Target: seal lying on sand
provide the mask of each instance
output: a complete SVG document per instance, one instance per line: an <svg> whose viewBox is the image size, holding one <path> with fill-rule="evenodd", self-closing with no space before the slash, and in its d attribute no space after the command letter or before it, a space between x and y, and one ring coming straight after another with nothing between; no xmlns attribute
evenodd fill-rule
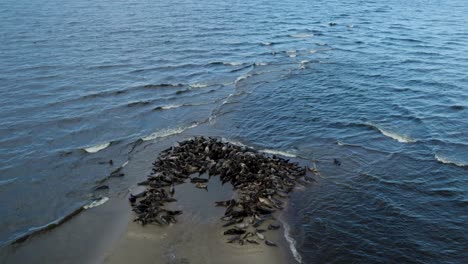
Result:
<svg viewBox="0 0 468 264"><path fill-rule="evenodd" d="M144 183L147 189L142 197L130 196L130 201L136 214L135 220L143 225L150 223L165 225L176 222L175 216L182 212L163 209L165 203L174 202L174 185L182 183L188 179L198 188L206 188L209 179L200 177L207 172L209 177L219 175L223 184L229 181L237 192L237 199L216 202L215 205L227 207L222 220L227 222L222 226L231 228L224 232L225 235L236 235L228 240L229 243L249 244L256 244L255 236L261 240L265 240L265 236L256 230L263 224L269 221L268 230L277 230L281 226L270 222L275 218L271 215L277 210L284 208L281 199L287 197L297 183L309 182L306 176L306 168L301 167L297 164L276 156L268 156L253 149L224 142L214 138L196 137L196 138L180 142L177 146L164 150L153 164L154 168L151 174ZM267 245L271 246L276 245L268 240ZM252 233L247 230L253 228ZM199 174L196 178L194 174Z"/></svg>

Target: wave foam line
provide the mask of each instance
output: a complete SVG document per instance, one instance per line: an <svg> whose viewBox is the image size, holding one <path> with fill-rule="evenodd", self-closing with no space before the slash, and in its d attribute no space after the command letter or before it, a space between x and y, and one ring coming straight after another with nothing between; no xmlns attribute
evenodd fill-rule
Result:
<svg viewBox="0 0 468 264"><path fill-rule="evenodd" d="M239 141L228 139L223 137L222 139L221 137L221 141L224 143L230 143L237 146L242 147L248 147L248 146L244 144Z"/></svg>
<svg viewBox="0 0 468 264"><path fill-rule="evenodd" d="M84 210L84 206L81 206L76 209L67 215L41 226L33 227L29 228L27 232L15 237L12 239L6 242L7 243L11 242L13 244L17 244L21 243L25 241L29 238L36 235L53 229L61 225L72 218L77 215Z"/></svg>
<svg viewBox="0 0 468 264"><path fill-rule="evenodd" d="M295 239L290 236L290 228L288 224L284 221L282 221L282 222L284 229L284 236L289 245L289 247L293 256L298 263L302 263L302 257L299 252L298 252L296 247L296 243Z"/></svg>
<svg viewBox="0 0 468 264"><path fill-rule="evenodd" d="M85 209L88 209L96 207L102 205L108 201L110 199L107 197L102 197L98 199L93 201L90 203L82 207Z"/></svg>
<svg viewBox="0 0 468 264"><path fill-rule="evenodd" d="M174 135L179 134L189 129L197 127L199 124L197 123L195 123L191 125L186 127L182 127L169 129L165 129L163 130L157 131L147 136L140 138L144 141L146 141L153 140L158 138L162 138Z"/></svg>
<svg viewBox="0 0 468 264"><path fill-rule="evenodd" d="M111 143L110 142L106 142L106 143L97 144L97 145L90 147L84 148L85 151L89 153L95 153L104 149L105 149L110 146Z"/></svg>
<svg viewBox="0 0 468 264"><path fill-rule="evenodd" d="M262 149L264 150L258 150L261 152L274 155L278 155L288 157L293 158L297 157L297 155L288 151L283 151L267 149Z"/></svg>
<svg viewBox="0 0 468 264"><path fill-rule="evenodd" d="M460 167L467 167L468 165L468 164L458 161L454 161L442 156L438 154L435 154L435 159L439 162L443 163L444 164L451 164Z"/></svg>

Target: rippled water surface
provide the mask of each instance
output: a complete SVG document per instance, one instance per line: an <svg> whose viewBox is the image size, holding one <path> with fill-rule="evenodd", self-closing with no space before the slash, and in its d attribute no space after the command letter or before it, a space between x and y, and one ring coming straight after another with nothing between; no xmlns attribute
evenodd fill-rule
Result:
<svg viewBox="0 0 468 264"><path fill-rule="evenodd" d="M47 1L4 0L0 5L0 215L3 219L0 240L4 243L61 217L86 201L95 183L127 160L138 139L152 140L169 136L205 124L219 131L220 135L262 149L276 150L316 162L320 172L316 182L293 196L289 210L292 232L304 263L367 263L390 262L417 263L464 263L468 258L468 76L468 3L462 0L442 1L335 1L177 1Z"/></svg>

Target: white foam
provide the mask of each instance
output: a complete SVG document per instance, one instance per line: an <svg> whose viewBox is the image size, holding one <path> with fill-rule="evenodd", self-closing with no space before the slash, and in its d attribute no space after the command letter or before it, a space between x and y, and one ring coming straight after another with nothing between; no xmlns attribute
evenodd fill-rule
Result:
<svg viewBox="0 0 468 264"><path fill-rule="evenodd" d="M416 142L416 141L408 136L404 135L397 134L397 133L382 129L382 128L375 126L377 130L379 130L382 134L395 140L402 143L411 143Z"/></svg>
<svg viewBox="0 0 468 264"><path fill-rule="evenodd" d="M252 76L253 75L248 74L246 75L244 75L237 78L234 82L234 84L237 84L239 82Z"/></svg>
<svg viewBox="0 0 468 264"><path fill-rule="evenodd" d="M162 106L157 109L167 110L181 107L184 105L181 104L172 104L170 105Z"/></svg>
<svg viewBox="0 0 468 264"><path fill-rule="evenodd" d="M99 206L107 202L110 199L107 197L102 197L99 199L94 201L89 204L84 206L83 208L86 209L88 209Z"/></svg>
<svg viewBox="0 0 468 264"><path fill-rule="evenodd" d="M244 144L239 141L229 139L225 138L221 138L221 141L224 143L230 143L237 146L243 147L247 147L248 146Z"/></svg>
<svg viewBox="0 0 468 264"><path fill-rule="evenodd" d="M260 150L260 152L266 153L274 155L278 155L288 157L294 158L297 157L294 153L292 153L289 151L283 151L267 149L262 149L264 150Z"/></svg>
<svg viewBox="0 0 468 264"><path fill-rule="evenodd" d="M204 88L208 86L207 84L197 83L189 85L191 89L192 88Z"/></svg>
<svg viewBox="0 0 468 264"><path fill-rule="evenodd" d="M293 256L298 263L302 263L302 258L298 251L297 250L296 246L296 242L290 235L290 228L288 224L284 221L282 221L282 222L284 229L284 236L289 245L291 252L293 255Z"/></svg>
<svg viewBox="0 0 468 264"><path fill-rule="evenodd" d="M155 132L147 136L140 138L144 141L154 140L154 139L167 137L173 135L179 134L187 130L195 127L198 126L198 123L195 123L191 125L186 127L182 127L169 129L165 129L158 131Z"/></svg>
<svg viewBox="0 0 468 264"><path fill-rule="evenodd" d="M366 125L379 131L380 133L401 143L413 143L417 141L408 136L399 134L391 131L386 130L382 128L377 125L370 123L366 123Z"/></svg>
<svg viewBox="0 0 468 264"><path fill-rule="evenodd" d="M270 42L261 42L261 45L268 46L272 45L272 43Z"/></svg>
<svg viewBox="0 0 468 264"><path fill-rule="evenodd" d="M455 165L459 167L463 167L468 166L468 164L458 161L451 160L446 157L442 156L438 154L435 154L435 159L440 162L446 164L450 164Z"/></svg>
<svg viewBox="0 0 468 264"><path fill-rule="evenodd" d="M302 60L300 63L299 69L305 69L307 64L310 62L307 60Z"/></svg>
<svg viewBox="0 0 468 264"><path fill-rule="evenodd" d="M287 53L287 55L292 58L297 56L297 51L295 50L289 50L285 52Z"/></svg>
<svg viewBox="0 0 468 264"><path fill-rule="evenodd" d="M309 38L314 36L314 34L304 33L297 33L299 34L294 34L290 35L291 37L296 38Z"/></svg>
<svg viewBox="0 0 468 264"><path fill-rule="evenodd" d="M95 145L95 146L84 148L85 151L89 153L95 153L104 149L105 149L110 146L111 143L109 142L105 143L103 143Z"/></svg>
<svg viewBox="0 0 468 264"><path fill-rule="evenodd" d="M255 62L254 65L257 66L264 66L269 65L267 63L263 62Z"/></svg>
<svg viewBox="0 0 468 264"><path fill-rule="evenodd" d="M224 65L235 66L240 66L244 64L240 62L239 62L223 62Z"/></svg>

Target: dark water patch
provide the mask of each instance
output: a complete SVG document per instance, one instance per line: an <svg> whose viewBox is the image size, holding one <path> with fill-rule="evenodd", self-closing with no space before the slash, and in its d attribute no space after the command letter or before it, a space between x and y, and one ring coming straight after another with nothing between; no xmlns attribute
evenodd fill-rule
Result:
<svg viewBox="0 0 468 264"><path fill-rule="evenodd" d="M148 84L143 86L143 88L148 89L167 88L176 87L182 87L186 85L182 84L174 84L166 83L162 83L160 84Z"/></svg>
<svg viewBox="0 0 468 264"><path fill-rule="evenodd" d="M461 194L460 190L453 188L431 188L433 189L429 189L428 192L433 195L439 195L444 197L448 197L457 196Z"/></svg>
<svg viewBox="0 0 468 264"><path fill-rule="evenodd" d="M143 106L151 104L151 101L139 101L135 102L132 102L127 104L128 108L129 107Z"/></svg>
<svg viewBox="0 0 468 264"><path fill-rule="evenodd" d="M124 94L129 92L129 91L125 89L120 89L122 90L110 90L102 92L94 93L82 96L80 99L88 99L100 97L105 97L119 95Z"/></svg>
<svg viewBox="0 0 468 264"><path fill-rule="evenodd" d="M113 69L124 68L124 69L129 67L133 65L123 64L109 64L107 65L96 65L90 66L86 69L91 70L109 70Z"/></svg>
<svg viewBox="0 0 468 264"><path fill-rule="evenodd" d="M449 107L452 109L458 111L464 110L465 108L464 106L460 105L453 105Z"/></svg>

